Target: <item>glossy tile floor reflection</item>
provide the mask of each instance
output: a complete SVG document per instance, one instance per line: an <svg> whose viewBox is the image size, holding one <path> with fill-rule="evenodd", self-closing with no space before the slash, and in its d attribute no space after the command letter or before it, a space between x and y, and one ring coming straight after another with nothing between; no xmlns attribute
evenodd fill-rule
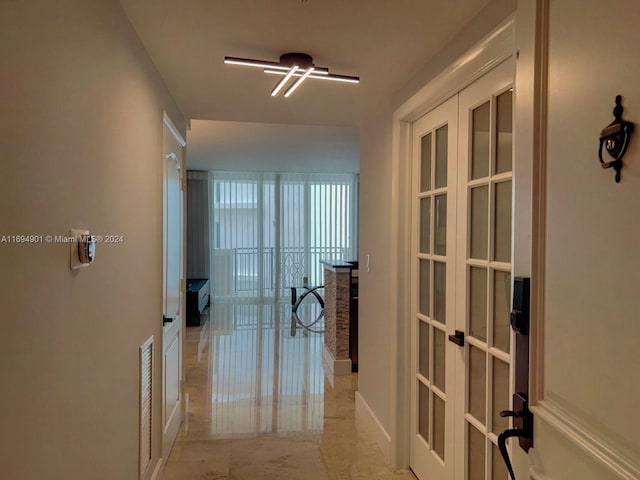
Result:
<svg viewBox="0 0 640 480"><path fill-rule="evenodd" d="M357 374L327 380L321 365L322 334L306 331L292 322L289 305L217 304L201 327L188 327L185 339L185 390L188 395L187 414L164 472L164 480L219 479L248 480L277 479L340 480L345 479L397 479L416 480L410 472L392 472L385 464L381 453L364 427L355 422L354 396L357 386ZM301 312L301 322L311 324L318 314L310 307ZM313 326L313 330L322 330L322 320Z"/></svg>

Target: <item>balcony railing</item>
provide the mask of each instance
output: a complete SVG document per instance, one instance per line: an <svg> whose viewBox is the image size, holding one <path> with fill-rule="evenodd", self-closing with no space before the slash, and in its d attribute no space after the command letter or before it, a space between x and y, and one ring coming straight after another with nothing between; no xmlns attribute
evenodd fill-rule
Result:
<svg viewBox="0 0 640 480"><path fill-rule="evenodd" d="M278 266L276 264L278 257L275 247L266 247L262 249L249 247L226 249L214 249L213 253L214 263L213 293L215 298L242 297L252 298L257 297L276 297L276 279L278 274L280 278L280 285L279 298L289 297L289 287L303 285L303 277L307 277L309 285L320 285L323 281L323 270L320 260L331 258L342 258L348 252L348 248L340 247L288 247L280 249Z"/></svg>

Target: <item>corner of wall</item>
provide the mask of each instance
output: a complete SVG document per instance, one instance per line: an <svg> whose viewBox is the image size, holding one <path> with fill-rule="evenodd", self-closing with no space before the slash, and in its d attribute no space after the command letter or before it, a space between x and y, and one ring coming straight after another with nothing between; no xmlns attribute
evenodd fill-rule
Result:
<svg viewBox="0 0 640 480"><path fill-rule="evenodd" d="M387 464L391 464L391 438L375 414L359 391L356 391L355 396L356 420L362 424L372 435L374 440L380 449Z"/></svg>

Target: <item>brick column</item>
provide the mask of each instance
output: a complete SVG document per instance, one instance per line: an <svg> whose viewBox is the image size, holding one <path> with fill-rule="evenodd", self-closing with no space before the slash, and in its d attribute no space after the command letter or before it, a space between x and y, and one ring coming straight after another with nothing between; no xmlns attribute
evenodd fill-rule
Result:
<svg viewBox="0 0 640 480"><path fill-rule="evenodd" d="M325 345L335 361L341 361L344 366L344 361L350 361L349 356L349 334L350 312L350 269L346 268L325 268L324 275L325 309L324 308L325 324ZM334 370L336 374L344 374L351 373L349 365L349 371L346 373L342 367L339 372Z"/></svg>

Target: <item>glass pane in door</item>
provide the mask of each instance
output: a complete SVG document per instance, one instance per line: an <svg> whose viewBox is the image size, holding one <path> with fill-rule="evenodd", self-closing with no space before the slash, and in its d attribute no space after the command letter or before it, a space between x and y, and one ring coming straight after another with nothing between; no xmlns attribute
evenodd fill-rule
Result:
<svg viewBox="0 0 640 480"><path fill-rule="evenodd" d="M430 391L428 387L418 380L418 394L419 398L418 407L418 434L429 444L429 401Z"/></svg>
<svg viewBox="0 0 640 480"><path fill-rule="evenodd" d="M512 167L512 144L513 118L512 111L513 107L512 102L513 92L509 90L496 97L497 109L496 128L496 137L495 174L505 173L511 171Z"/></svg>
<svg viewBox="0 0 640 480"><path fill-rule="evenodd" d="M474 427L468 423L468 480L485 480L485 436Z"/></svg>
<svg viewBox="0 0 640 480"><path fill-rule="evenodd" d="M429 317L430 314L430 264L429 260L419 259L419 313Z"/></svg>
<svg viewBox="0 0 640 480"><path fill-rule="evenodd" d="M434 297L434 308L433 319L443 324L446 324L446 264L439 262L434 262L434 289L433 293Z"/></svg>
<svg viewBox="0 0 640 480"><path fill-rule="evenodd" d="M430 327L428 323L418 319L419 325L419 367L418 372L428 380L430 378L429 371L430 358L429 335L429 331Z"/></svg>
<svg viewBox="0 0 640 480"><path fill-rule="evenodd" d="M493 393L492 398L493 402L492 415L492 431L497 434L510 427L508 417L501 417L499 412L509 409L510 400L509 389L509 365L506 363L492 356L493 368L492 366L493 386Z"/></svg>
<svg viewBox="0 0 640 480"><path fill-rule="evenodd" d="M492 480L509 480L509 475L506 466L503 459L497 446L491 443L492 453Z"/></svg>
<svg viewBox="0 0 640 480"><path fill-rule="evenodd" d="M509 263L511 260L511 216L512 194L512 182L508 181L495 184L495 203L494 220L495 224L494 229L494 257L496 261L505 262Z"/></svg>
<svg viewBox="0 0 640 480"><path fill-rule="evenodd" d="M510 309L511 287L511 276L510 272L506 272L494 270L493 299L493 346L507 353L510 353Z"/></svg>
<svg viewBox="0 0 640 480"><path fill-rule="evenodd" d="M470 257L476 259L488 259L488 205L489 195L488 186L484 186L476 187L471 189L471 193L470 246Z"/></svg>
<svg viewBox="0 0 640 480"><path fill-rule="evenodd" d="M430 133L421 138L421 157L420 170L421 174L420 191L423 192L429 191L431 188L431 142L432 135Z"/></svg>
<svg viewBox="0 0 640 480"><path fill-rule="evenodd" d="M445 334L437 328L433 328L433 346L434 354L433 361L434 377L433 381L435 386L439 388L443 392L445 392L445 373L446 369L445 344Z"/></svg>
<svg viewBox="0 0 640 480"><path fill-rule="evenodd" d="M427 197L420 199L420 229L419 252L422 253L430 253L430 214L431 198Z"/></svg>
<svg viewBox="0 0 640 480"><path fill-rule="evenodd" d="M469 393L468 397L469 413L475 417L479 421L484 424L486 415L485 413L486 407L486 357L484 352L480 349L469 345Z"/></svg>
<svg viewBox="0 0 640 480"><path fill-rule="evenodd" d="M439 396L434 393L433 396L433 420L434 424L433 435L433 449L440 458L444 460L445 424L445 403Z"/></svg>
<svg viewBox="0 0 640 480"><path fill-rule="evenodd" d="M469 311L470 335L480 340L487 341L487 269L480 267L470 267L469 290L469 302L470 306Z"/></svg>
<svg viewBox="0 0 640 480"><path fill-rule="evenodd" d="M436 255L445 256L446 254L447 212L447 195L445 194L435 196L435 213L434 211L435 219L435 239L434 252Z"/></svg>
<svg viewBox="0 0 640 480"><path fill-rule="evenodd" d="M444 125L436 130L436 153L435 188L442 188L447 186L448 149L448 125Z"/></svg>
<svg viewBox="0 0 640 480"><path fill-rule="evenodd" d="M490 103L486 102L472 111L472 147L471 170L471 179L485 178L489 173L490 134Z"/></svg>

